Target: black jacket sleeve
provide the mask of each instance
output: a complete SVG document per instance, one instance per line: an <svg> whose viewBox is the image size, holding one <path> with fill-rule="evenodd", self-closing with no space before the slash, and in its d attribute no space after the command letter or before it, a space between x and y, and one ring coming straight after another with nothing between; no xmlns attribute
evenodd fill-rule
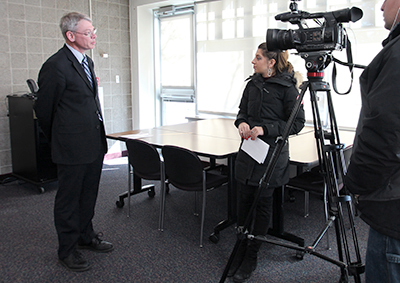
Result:
<svg viewBox="0 0 400 283"><path fill-rule="evenodd" d="M400 91L399 74L398 69L400 65L400 54L398 51L399 43L386 50L381 51L364 72L360 78L360 82L363 101L351 159L345 180L346 185L350 191L356 194L365 195L377 190L385 187L389 184L391 176L400 170Z"/></svg>

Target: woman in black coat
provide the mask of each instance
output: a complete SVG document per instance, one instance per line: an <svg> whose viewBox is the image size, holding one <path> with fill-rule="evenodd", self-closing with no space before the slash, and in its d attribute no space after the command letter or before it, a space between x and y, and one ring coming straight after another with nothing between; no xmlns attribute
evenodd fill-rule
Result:
<svg viewBox="0 0 400 283"><path fill-rule="evenodd" d="M259 138L270 145L266 159L260 164L251 157L247 153L240 149L235 163L235 175L238 182L238 229L243 226L248 214L260 181L264 173L276 145L275 140L282 134L299 94L296 85L293 68L288 59L288 52L272 51L267 50L266 43L262 43L258 47L255 57L252 62L255 73L249 78L239 106L239 110L235 124L242 139L253 139ZM286 184L289 179L289 151L287 142L280 154L269 184L268 188L263 190L259 199L253 220L252 235L266 235L268 228L272 211L272 196L275 188ZM227 276L234 276L234 282L243 282L249 278L257 265L257 254L262 242L254 240L250 241L243 240L229 271ZM305 120L302 106L291 130L291 134L296 134L303 128Z"/></svg>

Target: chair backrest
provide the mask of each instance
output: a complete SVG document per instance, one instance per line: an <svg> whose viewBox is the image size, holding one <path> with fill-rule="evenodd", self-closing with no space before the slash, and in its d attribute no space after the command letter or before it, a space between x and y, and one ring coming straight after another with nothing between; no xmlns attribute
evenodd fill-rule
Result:
<svg viewBox="0 0 400 283"><path fill-rule="evenodd" d="M38 89L38 87L36 83L33 79L29 79L26 81L31 92L33 94L37 93Z"/></svg>
<svg viewBox="0 0 400 283"><path fill-rule="evenodd" d="M201 161L197 155L191 151L180 147L172 146L164 146L162 149L162 154L164 159L165 171L168 181L176 187L185 190L202 190L203 178L203 166Z"/></svg>
<svg viewBox="0 0 400 283"><path fill-rule="evenodd" d="M143 179L152 180L161 180L160 164L161 160L158 152L156 148L150 144L144 141L140 140L127 140L126 145L128 152L128 156L129 162L133 169L134 173L138 176Z"/></svg>

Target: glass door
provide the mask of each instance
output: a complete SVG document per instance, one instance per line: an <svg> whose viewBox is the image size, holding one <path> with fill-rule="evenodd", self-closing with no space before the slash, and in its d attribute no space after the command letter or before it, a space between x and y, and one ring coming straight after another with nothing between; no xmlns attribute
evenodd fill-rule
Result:
<svg viewBox="0 0 400 283"><path fill-rule="evenodd" d="M175 124L186 122L186 117L196 115L195 72L194 70L195 60L193 18L194 18L193 7L179 7L169 6L156 11L155 18L158 24L154 25L158 28L156 44L156 51L158 48L158 57L155 61L158 66L156 66L157 86L157 92L158 100L160 104L159 109L161 125Z"/></svg>

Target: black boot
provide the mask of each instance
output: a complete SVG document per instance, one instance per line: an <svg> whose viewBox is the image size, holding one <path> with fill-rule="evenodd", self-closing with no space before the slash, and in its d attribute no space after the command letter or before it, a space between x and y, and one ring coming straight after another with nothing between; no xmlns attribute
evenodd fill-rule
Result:
<svg viewBox="0 0 400 283"><path fill-rule="evenodd" d="M254 188L249 190L248 186L242 184L239 186L238 203L237 234L247 234L249 231L243 231L245 222L248 214L253 202L254 198ZM242 240L235 257L233 261L227 274L227 277L233 277L241 265L245 256L247 248L248 243L248 239L246 238Z"/></svg>
<svg viewBox="0 0 400 283"><path fill-rule="evenodd" d="M247 279L251 277L252 272L256 269L257 265L257 254L259 249L261 245L261 242L254 240L249 242L244 258L240 267L235 274L234 278L233 276L233 281L237 283L245 282Z"/></svg>
<svg viewBox="0 0 400 283"><path fill-rule="evenodd" d="M227 274L227 277L233 277L241 265L245 256L247 248L248 243L247 239L243 239L245 240L242 240L236 253L235 258L234 258L230 267Z"/></svg>
<svg viewBox="0 0 400 283"><path fill-rule="evenodd" d="M257 255L262 243L261 241L255 240L250 240L243 261L240 267L235 274L232 281L241 283L246 281L251 276L252 272L256 269L257 265ZM252 233L254 235L266 235L268 228L270 220L272 209L272 196L263 197L263 196L259 198L259 200L256 209L256 213L254 219L254 223Z"/></svg>

